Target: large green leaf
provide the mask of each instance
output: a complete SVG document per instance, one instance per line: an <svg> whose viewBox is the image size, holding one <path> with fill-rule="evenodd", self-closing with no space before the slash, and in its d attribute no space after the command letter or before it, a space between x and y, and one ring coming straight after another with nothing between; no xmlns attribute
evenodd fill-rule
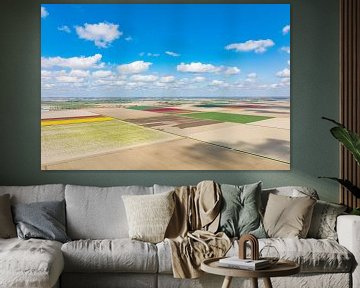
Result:
<svg viewBox="0 0 360 288"><path fill-rule="evenodd" d="M360 198L360 188L354 185L351 181L334 177L317 177L320 178L324 178L333 180L338 182L339 183L352 193L356 198Z"/></svg>
<svg viewBox="0 0 360 288"><path fill-rule="evenodd" d="M346 147L353 155L358 164L360 165L360 136L354 132L353 132L349 130L343 125L331 119L324 117L322 118L329 121L330 121L336 124L337 126L332 128L330 131L331 131L332 135Z"/></svg>

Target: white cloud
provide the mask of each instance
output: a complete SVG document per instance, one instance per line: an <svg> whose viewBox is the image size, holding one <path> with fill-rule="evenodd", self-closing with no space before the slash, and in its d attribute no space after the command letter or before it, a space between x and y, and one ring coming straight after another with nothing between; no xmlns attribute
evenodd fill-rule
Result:
<svg viewBox="0 0 360 288"><path fill-rule="evenodd" d="M145 52L140 52L139 55L141 57L143 57L145 54Z"/></svg>
<svg viewBox="0 0 360 288"><path fill-rule="evenodd" d="M43 78L47 78L52 76L52 75L51 71L45 70L41 70L41 77Z"/></svg>
<svg viewBox="0 0 360 288"><path fill-rule="evenodd" d="M193 82L203 82L207 79L206 78L201 76L197 76L193 78Z"/></svg>
<svg viewBox="0 0 360 288"><path fill-rule="evenodd" d="M290 66L290 60L287 61L288 66Z"/></svg>
<svg viewBox="0 0 360 288"><path fill-rule="evenodd" d="M280 82L285 84L289 84L290 82L290 78L282 78Z"/></svg>
<svg viewBox="0 0 360 288"><path fill-rule="evenodd" d="M57 78L56 76L56 80L59 82L66 83L78 83L83 81L85 79L81 78L80 78L72 76L58 76Z"/></svg>
<svg viewBox="0 0 360 288"><path fill-rule="evenodd" d="M141 73L147 71L152 63L150 62L138 61L134 61L134 62L117 66L117 69L119 73L124 74L136 74Z"/></svg>
<svg viewBox="0 0 360 288"><path fill-rule="evenodd" d="M257 74L253 72L248 74L246 79L245 80L245 84L251 84L256 82L257 81L256 77L257 79Z"/></svg>
<svg viewBox="0 0 360 288"><path fill-rule="evenodd" d="M183 72L200 73L212 73L221 71L222 67L215 66L211 64L204 64L200 62L193 62L189 64L182 63L178 65L177 66L177 71Z"/></svg>
<svg viewBox="0 0 360 288"><path fill-rule="evenodd" d="M256 53L263 53L269 48L275 45L275 44L271 39L268 39L264 40L249 40L245 42L241 43L233 43L226 46L225 47L226 50L234 50L238 52L242 52L253 51Z"/></svg>
<svg viewBox="0 0 360 288"><path fill-rule="evenodd" d="M41 18L46 18L49 14L45 7L41 7Z"/></svg>
<svg viewBox="0 0 360 288"><path fill-rule="evenodd" d="M114 85L121 86L126 84L126 81L122 80L117 80L119 81L115 81L114 84Z"/></svg>
<svg viewBox="0 0 360 288"><path fill-rule="evenodd" d="M50 89L56 86L54 85L56 84L45 83L41 85L41 88Z"/></svg>
<svg viewBox="0 0 360 288"><path fill-rule="evenodd" d="M276 73L276 77L277 76L281 78L289 78L290 76L290 69L288 68L286 68Z"/></svg>
<svg viewBox="0 0 360 288"><path fill-rule="evenodd" d="M157 80L158 78L158 76L152 75L134 75L130 77L130 80L134 82L153 82Z"/></svg>
<svg viewBox="0 0 360 288"><path fill-rule="evenodd" d="M84 27L80 26L75 26L76 31L79 37L79 38L91 41L93 41L96 46L100 48L107 48L112 42L120 37L124 33L118 30L119 25L115 24L102 22L97 24L91 24L85 23Z"/></svg>
<svg viewBox="0 0 360 288"><path fill-rule="evenodd" d="M89 74L89 71L79 70L71 70L69 74L69 76L78 77L85 77L89 76L90 72Z"/></svg>
<svg viewBox="0 0 360 288"><path fill-rule="evenodd" d="M128 42L133 40L133 38L131 36L127 36L125 39L124 37L125 41L129 41Z"/></svg>
<svg viewBox="0 0 360 288"><path fill-rule="evenodd" d="M290 47L286 46L285 46L281 48L281 50L289 54L290 54Z"/></svg>
<svg viewBox="0 0 360 288"><path fill-rule="evenodd" d="M86 56L74 57L67 58L59 57L47 57L49 58L43 57L41 59L41 67L43 68L58 67L64 67L74 69L84 69L101 67L103 65L102 64L98 62L101 60L102 56L101 54L95 54L94 56L84 57Z"/></svg>
<svg viewBox="0 0 360 288"><path fill-rule="evenodd" d="M282 31L283 35L285 35L289 33L290 31L290 25L287 25L283 27Z"/></svg>
<svg viewBox="0 0 360 288"><path fill-rule="evenodd" d="M179 57L180 55L180 54L170 51L166 51L165 54L166 54L173 57Z"/></svg>
<svg viewBox="0 0 360 288"><path fill-rule="evenodd" d="M164 76L160 78L159 82L164 83L170 83L175 81L175 77L173 76Z"/></svg>
<svg viewBox="0 0 360 288"><path fill-rule="evenodd" d="M100 70L92 72L92 76L96 78L104 78L112 76L112 72L108 70Z"/></svg>
<svg viewBox="0 0 360 288"><path fill-rule="evenodd" d="M209 84L212 86L225 88L230 86L229 84L221 80L214 80Z"/></svg>
<svg viewBox="0 0 360 288"><path fill-rule="evenodd" d="M210 83L215 86L223 85L224 83L224 81L220 80L214 80Z"/></svg>
<svg viewBox="0 0 360 288"><path fill-rule="evenodd" d="M143 86L146 85L145 83L141 82L129 82L127 83L126 84L126 88L129 89L135 89Z"/></svg>
<svg viewBox="0 0 360 288"><path fill-rule="evenodd" d="M240 73L240 69L239 68L234 66L235 67L227 67L224 73L228 75L232 75Z"/></svg>
<svg viewBox="0 0 360 288"><path fill-rule="evenodd" d="M71 29L66 25L62 25L64 26L59 26L57 29L57 30L68 33L71 33Z"/></svg>
<svg viewBox="0 0 360 288"><path fill-rule="evenodd" d="M160 82L156 82L155 85L155 86L163 88L168 88L167 83L162 82L158 81Z"/></svg>
<svg viewBox="0 0 360 288"><path fill-rule="evenodd" d="M158 57L161 55L157 53L147 53L147 56L152 57Z"/></svg>

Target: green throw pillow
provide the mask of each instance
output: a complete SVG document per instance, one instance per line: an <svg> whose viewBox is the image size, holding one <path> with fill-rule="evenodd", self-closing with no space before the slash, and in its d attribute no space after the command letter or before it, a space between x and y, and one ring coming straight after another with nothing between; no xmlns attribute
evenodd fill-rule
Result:
<svg viewBox="0 0 360 288"><path fill-rule="evenodd" d="M262 224L262 220L260 214L261 181L257 183L240 186L224 184L221 185L222 196L223 198L220 219L219 231L225 232L230 237L239 237L244 234L252 234L258 238L266 238L266 234Z"/></svg>

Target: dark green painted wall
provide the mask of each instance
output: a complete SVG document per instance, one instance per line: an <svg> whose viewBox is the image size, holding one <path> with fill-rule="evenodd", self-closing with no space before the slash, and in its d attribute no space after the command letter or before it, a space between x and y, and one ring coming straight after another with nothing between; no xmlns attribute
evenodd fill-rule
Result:
<svg viewBox="0 0 360 288"><path fill-rule="evenodd" d="M176 185L194 183L204 179L214 179L222 183L236 183L243 184L263 179L265 187L284 185L307 185L315 187L324 200L338 201L338 186L328 181L316 179L318 175L338 175L338 145L331 137L328 131L330 125L319 118L324 115L338 119L339 62L338 10L338 0L325 0L261 1L261 3L291 3L292 14L291 33L292 54L291 59L291 111L291 171L286 172L266 171L188 171L139 171L135 172L109 171L97 171L41 172L40 166L40 3L59 3L59 1L17 0L3 0L0 6L0 27L1 31L0 56L0 185L23 185L45 183L67 183L102 186L139 184L148 185L155 183ZM73 1L67 3L98 3L102 1ZM232 3L257 3L249 0ZM122 3L120 0L101 3ZM203 3L215 3L220 1L203 1ZM160 3L170 1L156 1Z"/></svg>

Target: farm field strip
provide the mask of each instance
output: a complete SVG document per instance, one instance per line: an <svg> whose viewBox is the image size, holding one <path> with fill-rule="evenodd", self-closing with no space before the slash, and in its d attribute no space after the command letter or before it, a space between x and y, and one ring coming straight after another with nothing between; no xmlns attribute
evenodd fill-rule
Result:
<svg viewBox="0 0 360 288"><path fill-rule="evenodd" d="M263 116L247 115L230 113L216 112L197 112L199 113L181 114L181 116L184 116L199 119L214 120L222 122L228 122L239 123L244 124L269 119L274 117Z"/></svg>
<svg viewBox="0 0 360 288"><path fill-rule="evenodd" d="M101 122L114 120L114 118L106 116L103 116L99 117L77 117L58 119L51 119L41 120L41 127L45 126L64 125L75 124L84 123Z"/></svg>
<svg viewBox="0 0 360 288"><path fill-rule="evenodd" d="M75 125L44 126L41 130L42 138L42 163L48 163L99 154L106 152L119 150L125 147L136 146L143 144L153 143L175 138L176 136L156 130L115 119L110 121L79 123Z"/></svg>

